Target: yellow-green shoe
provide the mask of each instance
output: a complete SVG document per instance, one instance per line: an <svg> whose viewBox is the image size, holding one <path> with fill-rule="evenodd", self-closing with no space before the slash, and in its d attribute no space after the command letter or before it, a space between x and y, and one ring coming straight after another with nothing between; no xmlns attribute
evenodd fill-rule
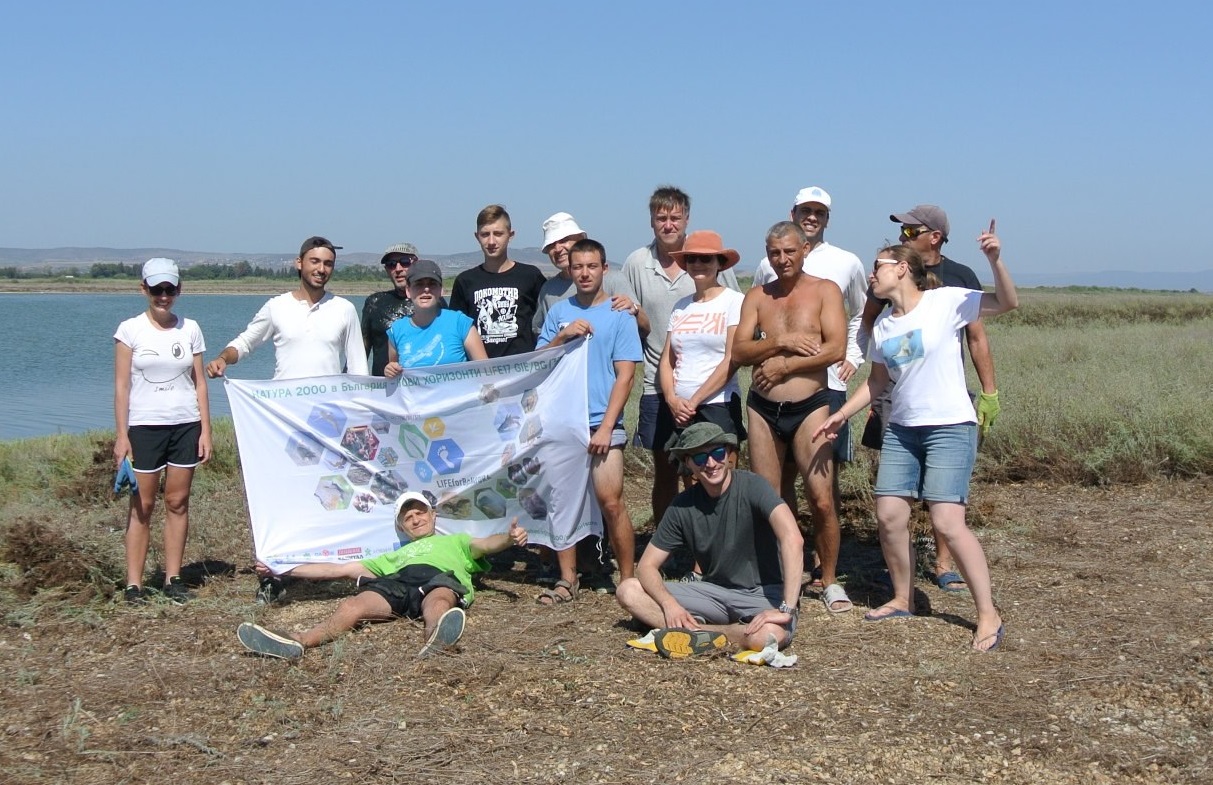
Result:
<svg viewBox="0 0 1213 785"><path fill-rule="evenodd" d="M718 651L726 646L727 640L725 635L704 630L693 630L682 628L664 628L654 633L654 642L658 653L665 658L683 658Z"/></svg>

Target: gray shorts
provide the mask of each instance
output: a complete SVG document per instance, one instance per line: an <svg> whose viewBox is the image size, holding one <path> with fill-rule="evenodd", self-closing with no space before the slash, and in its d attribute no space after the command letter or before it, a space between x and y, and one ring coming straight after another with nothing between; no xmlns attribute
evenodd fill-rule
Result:
<svg viewBox="0 0 1213 785"><path fill-rule="evenodd" d="M665 587L676 600L693 616L708 624L722 625L726 624L747 623L764 610L778 609L783 600L784 588L782 584L760 586L750 589L740 589L724 587L704 580L691 582L666 582ZM795 632L795 621L785 626L791 634Z"/></svg>

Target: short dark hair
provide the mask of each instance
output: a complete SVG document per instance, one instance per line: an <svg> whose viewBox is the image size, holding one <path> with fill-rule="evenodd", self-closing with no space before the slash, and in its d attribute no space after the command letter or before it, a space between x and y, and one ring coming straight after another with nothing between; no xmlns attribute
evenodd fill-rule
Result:
<svg viewBox="0 0 1213 785"><path fill-rule="evenodd" d="M587 237L577 241L569 250L570 261L573 254L578 253L583 253L596 252L602 265L607 265L606 253L603 244L593 239Z"/></svg>
<svg viewBox="0 0 1213 785"><path fill-rule="evenodd" d="M303 258L308 252L317 248L326 248L336 255L336 251L343 248L340 246L336 246L326 238L321 236L312 236L305 240L300 247L299 258Z"/></svg>

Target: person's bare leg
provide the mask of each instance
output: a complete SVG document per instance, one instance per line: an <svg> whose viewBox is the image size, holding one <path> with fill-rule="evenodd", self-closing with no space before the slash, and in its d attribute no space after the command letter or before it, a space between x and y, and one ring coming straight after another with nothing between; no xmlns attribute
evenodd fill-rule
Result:
<svg viewBox="0 0 1213 785"><path fill-rule="evenodd" d="M455 592L448 588L440 587L431 590L423 598L421 608L425 627L424 640L428 641L433 634L442 615L458 604L458 597Z"/></svg>
<svg viewBox="0 0 1213 785"><path fill-rule="evenodd" d="M651 495L651 500L654 526L659 524L677 492L679 487L679 479L677 467L670 459L669 453L660 449L653 449L652 454L654 473L654 482Z"/></svg>
<svg viewBox="0 0 1213 785"><path fill-rule="evenodd" d="M363 621L386 621L394 618L390 605L384 597L373 591L363 591L354 596L344 599L330 617L304 632L290 637L302 643L305 648L312 648L332 640L349 631Z"/></svg>
<svg viewBox="0 0 1213 785"><path fill-rule="evenodd" d="M194 467L184 468L169 465L166 469L164 488L165 520L164 528L165 574L166 580L180 575L183 564L189 526L189 502L193 476L195 471Z"/></svg>
<svg viewBox="0 0 1213 785"><path fill-rule="evenodd" d="M837 564L841 537L833 493L833 444L823 436L814 441L811 434L829 417L828 407L822 407L807 416L794 435L793 446L795 461L801 472L812 513L814 546L821 565L823 586L827 587L837 582Z"/></svg>
<svg viewBox="0 0 1213 785"><path fill-rule="evenodd" d="M749 418L748 438L749 444L751 470L768 481L773 489L779 490L782 484L781 480L786 449L785 445L777 439L766 420L752 408L747 407Z"/></svg>
<svg viewBox="0 0 1213 785"><path fill-rule="evenodd" d="M913 584L912 545L909 529L911 509L911 498L896 496L877 496L876 507L882 553L889 571L894 593L893 598L881 608L913 612ZM877 618L888 614L880 613Z"/></svg>
<svg viewBox="0 0 1213 785"><path fill-rule="evenodd" d="M929 505L933 529L938 532L948 544L962 575L968 584L978 615L977 628L974 638L974 648L984 650L994 643L994 636L1003 622L992 600L992 587L987 560L980 542L965 523L965 504L930 501Z"/></svg>
<svg viewBox="0 0 1213 785"><path fill-rule="evenodd" d="M134 585L142 587L147 555L149 548L151 519L160 485L161 472L136 472L139 491L131 496L130 507L127 526L124 536L127 586Z"/></svg>
<svg viewBox="0 0 1213 785"><path fill-rule="evenodd" d="M622 449L611 448L605 455L593 455L591 462L591 477L598 504L602 511L606 528L622 579L633 578L635 562L635 531L623 498L623 476L624 458Z"/></svg>

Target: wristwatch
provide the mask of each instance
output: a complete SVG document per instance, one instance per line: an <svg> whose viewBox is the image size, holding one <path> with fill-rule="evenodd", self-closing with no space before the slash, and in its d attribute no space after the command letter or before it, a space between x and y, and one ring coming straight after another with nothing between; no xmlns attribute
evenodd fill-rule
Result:
<svg viewBox="0 0 1213 785"><path fill-rule="evenodd" d="M795 618L798 617L799 610L798 606L790 606L785 602L781 602L778 609L782 613L789 614Z"/></svg>

